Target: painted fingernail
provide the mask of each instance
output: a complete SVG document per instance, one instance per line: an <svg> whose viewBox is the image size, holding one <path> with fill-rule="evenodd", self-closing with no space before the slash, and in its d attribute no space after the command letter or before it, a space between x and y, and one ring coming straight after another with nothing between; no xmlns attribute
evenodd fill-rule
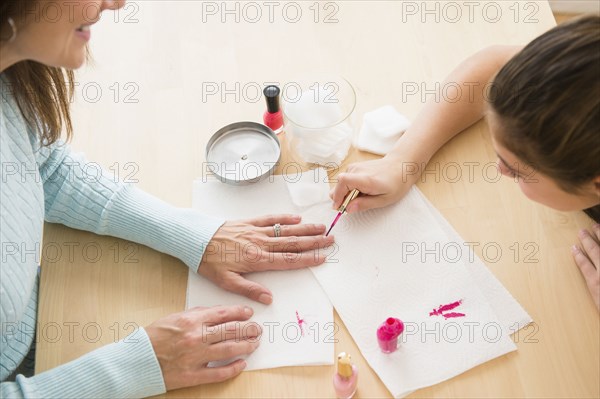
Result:
<svg viewBox="0 0 600 399"><path fill-rule="evenodd" d="M244 309L245 314L249 316L250 316L254 313L253 312L252 308L245 306Z"/></svg>
<svg viewBox="0 0 600 399"><path fill-rule="evenodd" d="M272 303L272 296L264 293L260 295L258 299L260 303L268 304Z"/></svg>

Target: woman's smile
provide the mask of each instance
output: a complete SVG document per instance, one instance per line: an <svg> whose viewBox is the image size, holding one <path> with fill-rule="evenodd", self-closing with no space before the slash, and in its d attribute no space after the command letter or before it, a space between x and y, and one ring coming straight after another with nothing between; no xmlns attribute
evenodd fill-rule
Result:
<svg viewBox="0 0 600 399"><path fill-rule="evenodd" d="M87 25L83 25L76 29L76 36L77 36L86 42L90 40L91 34L91 29L90 31L91 24L85 24Z"/></svg>

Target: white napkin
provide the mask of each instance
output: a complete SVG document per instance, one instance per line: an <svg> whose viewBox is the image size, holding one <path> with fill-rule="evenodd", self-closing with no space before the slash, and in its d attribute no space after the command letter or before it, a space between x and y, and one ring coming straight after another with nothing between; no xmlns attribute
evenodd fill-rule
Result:
<svg viewBox="0 0 600 399"><path fill-rule="evenodd" d="M398 112L394 107L388 105L364 114L362 126L355 144L359 150L365 151L381 155L387 154L394 146L398 139L410 125L410 121L403 115Z"/></svg>
<svg viewBox="0 0 600 399"><path fill-rule="evenodd" d="M505 334L509 335L526 326L533 321L531 317L520 305L509 292L472 251L470 246L467 250L463 251L461 260L463 261L482 292L492 307L502 326ZM451 242L461 243L465 242L452 227L449 223L431 203L426 198L419 190L415 188L415 192L427 206Z"/></svg>
<svg viewBox="0 0 600 399"><path fill-rule="evenodd" d="M515 331L515 322L521 327L532 321L528 315L475 256L469 252L467 246L419 192L414 187L400 203L381 209L343 216L333 231L339 248L330 258L327 264L312 270L326 292L367 361L395 397L402 397L418 389L444 381L482 363L517 349L508 334ZM389 316L400 318L407 325L399 349L392 354L383 354L377 346L376 328ZM462 304L452 312L464 313L466 317L448 318L428 314L436 308L462 299ZM306 221L328 220L334 213L324 207L315 206L305 213ZM468 269L464 261L470 256L477 260L469 263Z"/></svg>
<svg viewBox="0 0 600 399"><path fill-rule="evenodd" d="M246 370L252 370L288 366L323 365L333 364L334 354L333 332L334 328L332 306L323 290L308 269L281 272L275 271L248 274L244 276L265 286L273 292L273 303L267 306L221 289L203 277L190 271L188 280L186 309L196 306L230 305L239 304L251 306L254 310L254 315L251 320L262 325L263 333L258 349L246 359L247 366ZM231 186L216 180L204 181L198 180L194 182L193 199L193 207L206 213L232 220L250 218L266 214L283 213L297 213L297 209L291 204L285 182L280 176L275 183L269 183L269 179L247 186ZM297 321L302 320L302 329ZM322 176L327 176L323 170Z"/></svg>

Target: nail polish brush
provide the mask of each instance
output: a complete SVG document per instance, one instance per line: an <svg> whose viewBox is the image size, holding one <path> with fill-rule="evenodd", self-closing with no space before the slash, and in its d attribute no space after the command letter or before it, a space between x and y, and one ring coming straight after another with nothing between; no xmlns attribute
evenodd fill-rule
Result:
<svg viewBox="0 0 600 399"><path fill-rule="evenodd" d="M326 234L326 236L328 236L332 229L336 224L342 215L342 214L346 213L346 209L350 202L356 198L360 193L358 189L354 189L346 196L342 204L338 210L338 214L337 215L333 221L329 229Z"/></svg>

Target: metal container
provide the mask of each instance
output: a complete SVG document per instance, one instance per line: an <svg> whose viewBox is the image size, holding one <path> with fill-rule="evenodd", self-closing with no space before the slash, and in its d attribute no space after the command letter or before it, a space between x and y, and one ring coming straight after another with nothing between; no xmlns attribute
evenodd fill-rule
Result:
<svg viewBox="0 0 600 399"><path fill-rule="evenodd" d="M213 173L222 182L235 185L242 185L257 182L270 175L280 159L281 151L279 140L272 130L266 126L255 122L238 122L226 126L217 131L211 138L206 147L207 169Z"/></svg>

